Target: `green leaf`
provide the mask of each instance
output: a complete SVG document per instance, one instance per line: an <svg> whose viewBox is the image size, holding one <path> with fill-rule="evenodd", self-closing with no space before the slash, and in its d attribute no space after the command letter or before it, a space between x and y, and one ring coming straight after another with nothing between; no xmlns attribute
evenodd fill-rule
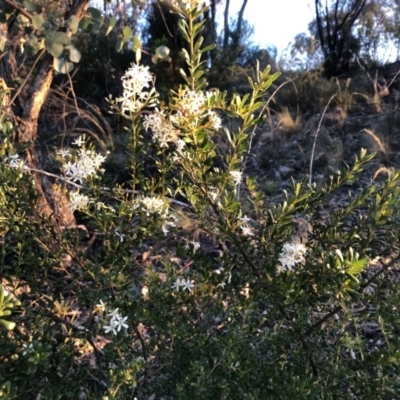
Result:
<svg viewBox="0 0 400 400"><path fill-rule="evenodd" d="M126 26L123 30L122 35L123 33L123 36L124 42L128 42L131 39L132 35L132 31L130 27L128 26Z"/></svg>
<svg viewBox="0 0 400 400"><path fill-rule="evenodd" d="M354 276L360 274L366 266L369 260L366 258L362 258L364 259L357 260L352 262L350 266L346 271L349 274Z"/></svg>
<svg viewBox="0 0 400 400"><path fill-rule="evenodd" d="M140 63L139 62L141 58L141 49L139 48L137 49L136 49L135 53L135 57L136 63Z"/></svg>
<svg viewBox="0 0 400 400"><path fill-rule="evenodd" d="M82 30L87 30L91 21L91 16L87 14L84 18L81 19L80 24L79 24Z"/></svg>
<svg viewBox="0 0 400 400"><path fill-rule="evenodd" d="M135 52L139 49L141 49L141 43L140 39L138 35L134 35L133 42L133 51Z"/></svg>
<svg viewBox="0 0 400 400"><path fill-rule="evenodd" d="M45 45L46 49L53 57L58 58L62 53L64 49L64 46L61 44L54 41L51 37L47 37L45 40Z"/></svg>
<svg viewBox="0 0 400 400"><path fill-rule="evenodd" d="M64 32L56 32L51 37L54 42L67 46L71 44L71 40L69 36Z"/></svg>
<svg viewBox="0 0 400 400"><path fill-rule="evenodd" d="M68 27L72 34L73 34L77 33L79 26L79 20L77 16L73 15L68 19Z"/></svg>
<svg viewBox="0 0 400 400"><path fill-rule="evenodd" d="M67 61L62 57L60 58L54 58L53 62L53 66L56 71L60 73L65 74L68 72L68 73L72 71L74 67L73 63Z"/></svg>
<svg viewBox="0 0 400 400"><path fill-rule="evenodd" d="M118 53L119 52L122 50L124 41L122 36L120 34L117 38L116 45L115 44L115 49Z"/></svg>
<svg viewBox="0 0 400 400"><path fill-rule="evenodd" d="M32 24L34 28L35 29L39 29L41 28L45 21L41 14L40 14L32 17Z"/></svg>
<svg viewBox="0 0 400 400"><path fill-rule="evenodd" d="M103 24L104 18L104 16L98 9L93 7L89 7L87 10L87 14L89 14L91 16L91 20L89 21L93 24L92 31L94 32L98 32Z"/></svg>
<svg viewBox="0 0 400 400"><path fill-rule="evenodd" d="M116 17L112 17L109 21L108 27L107 27L105 35L106 36L110 33L115 26L117 21Z"/></svg>
<svg viewBox="0 0 400 400"><path fill-rule="evenodd" d="M24 8L29 12L31 12L35 11L35 4L27 0L24 0L23 3Z"/></svg>
<svg viewBox="0 0 400 400"><path fill-rule="evenodd" d="M9 331L14 329L16 325L16 324L17 323L8 321L1 319L0 320L0 324L4 326L8 331L9 329Z"/></svg>
<svg viewBox="0 0 400 400"><path fill-rule="evenodd" d="M81 54L75 47L71 46L69 48L69 57L70 61L75 63L79 63L79 62L81 58Z"/></svg>

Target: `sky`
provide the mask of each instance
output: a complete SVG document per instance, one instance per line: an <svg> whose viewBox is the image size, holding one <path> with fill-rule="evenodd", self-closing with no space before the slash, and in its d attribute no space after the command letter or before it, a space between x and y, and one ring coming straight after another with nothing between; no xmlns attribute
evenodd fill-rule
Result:
<svg viewBox="0 0 400 400"><path fill-rule="evenodd" d="M252 39L254 45L258 45L262 48L271 45L276 45L279 54L283 52L298 33L304 32L308 33L308 25L314 17L314 1L310 0L248 0L245 10L244 17L254 28L254 32ZM242 4L243 0L230 0L230 17L236 16L239 11ZM225 5L225 0L222 0L222 4L219 5L218 16L219 21L223 22L223 12Z"/></svg>

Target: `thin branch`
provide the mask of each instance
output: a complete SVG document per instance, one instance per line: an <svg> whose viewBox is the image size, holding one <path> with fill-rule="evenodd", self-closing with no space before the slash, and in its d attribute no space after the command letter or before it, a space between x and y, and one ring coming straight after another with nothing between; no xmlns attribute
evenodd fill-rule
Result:
<svg viewBox="0 0 400 400"><path fill-rule="evenodd" d="M342 309L342 306L337 306L331 311L322 318L309 327L305 333L301 335L303 339L308 336L316 329L328 320ZM390 262L386 263L384 261L380 261L383 266L380 270L376 273L363 285L359 289L359 294L368 286L374 281L384 272L394 264L400 257L399 255L390 260Z"/></svg>
<svg viewBox="0 0 400 400"><path fill-rule="evenodd" d="M27 18L31 21L32 21L33 16L27 11L18 4L16 3L12 0L4 0L4 2L11 6Z"/></svg>
<svg viewBox="0 0 400 400"><path fill-rule="evenodd" d="M138 337L141 344L143 357L147 365L148 359L148 357L146 348L146 344L141 335L138 329L135 325L133 325L133 329L136 334ZM146 365L144 372L144 379L146 385L148 377L147 372L147 367Z"/></svg>
<svg viewBox="0 0 400 400"><path fill-rule="evenodd" d="M81 185L55 174L50 173L45 171L32 168L25 166L25 170L45 175L62 181L78 189L87 189L82 185ZM174 199L170 199L171 202L185 208L191 208L193 207L189 205L180 201ZM133 190L127 189L118 189L120 192L125 193L132 193L136 194L141 192ZM101 187L99 188L101 191L108 192L112 192L112 189L108 187Z"/></svg>
<svg viewBox="0 0 400 400"><path fill-rule="evenodd" d="M312 168L314 159L316 144L317 138L320 131L323 119L331 102L333 99L337 94L337 93L332 96L331 97L326 105L319 122L316 134L314 139L311 156L310 162L309 173L309 184L311 187L312 181Z"/></svg>
<svg viewBox="0 0 400 400"><path fill-rule="evenodd" d="M42 56L46 50L44 49L42 49L42 50L38 55L28 73L24 81L19 87L17 91L12 98L9 103L9 107L13 104L15 100L19 95L26 84L36 66Z"/></svg>
<svg viewBox="0 0 400 400"><path fill-rule="evenodd" d="M336 378L340 381L345 385L347 389L349 389L354 396L358 399L360 399L360 398L353 388L343 379L334 373L323 368L319 366L316 366L316 368Z"/></svg>

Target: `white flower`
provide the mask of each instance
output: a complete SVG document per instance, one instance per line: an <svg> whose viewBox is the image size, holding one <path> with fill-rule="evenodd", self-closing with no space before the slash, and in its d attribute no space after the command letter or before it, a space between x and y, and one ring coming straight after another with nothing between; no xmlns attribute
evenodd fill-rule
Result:
<svg viewBox="0 0 400 400"><path fill-rule="evenodd" d="M132 63L130 68L127 70L122 78L123 92L122 96L116 99L116 103L121 103L120 108L123 113L127 111L133 113L142 108L147 103L148 108L155 106L155 97L156 97L154 88L147 92L143 90L150 87L150 82L154 81L148 66L144 66Z"/></svg>
<svg viewBox="0 0 400 400"><path fill-rule="evenodd" d="M251 227L247 225L242 225L241 227L242 231L242 234L245 236L254 236L254 233Z"/></svg>
<svg viewBox="0 0 400 400"><path fill-rule="evenodd" d="M193 8L198 8L201 3L201 1L199 0L169 0L171 5L175 8L179 10L189 10Z"/></svg>
<svg viewBox="0 0 400 400"><path fill-rule="evenodd" d="M95 306L97 311L104 312L106 309L106 304L102 302L104 301L100 300L99 304L98 304Z"/></svg>
<svg viewBox="0 0 400 400"><path fill-rule="evenodd" d="M24 160L20 159L18 154L14 154L4 158L4 161L12 168L16 168L22 170L20 171L26 170L30 169L29 168L26 164Z"/></svg>
<svg viewBox="0 0 400 400"><path fill-rule="evenodd" d="M68 156L72 156L71 155L68 149L64 150L66 149L59 149L57 152L57 154L64 158Z"/></svg>
<svg viewBox="0 0 400 400"><path fill-rule="evenodd" d="M242 224L240 228L242 229L242 234L245 236L254 236L254 234L253 230L249 224L250 218L249 218L246 216L245 216L239 220L243 223Z"/></svg>
<svg viewBox="0 0 400 400"><path fill-rule="evenodd" d="M118 332L120 332L122 327L123 328L127 329L128 328L128 324L126 324L127 318L128 317L124 317L119 314L119 309L117 308L112 311L111 310L107 316L109 319L109 325L104 325L103 328L105 330L105 334L106 333L112 332L115 336Z"/></svg>
<svg viewBox="0 0 400 400"><path fill-rule="evenodd" d="M144 118L143 127L147 130L151 130L153 134L153 139L159 143L160 148L165 147L167 148L170 141L171 142L176 143L179 135L179 131L173 127L172 123L167 119L162 111L161 112L156 109L156 111L145 116Z"/></svg>
<svg viewBox="0 0 400 400"><path fill-rule="evenodd" d="M179 291L179 290L182 285L183 279L179 278L178 277L172 286L173 289L177 291Z"/></svg>
<svg viewBox="0 0 400 400"><path fill-rule="evenodd" d="M111 324L116 328L117 332L120 332L121 328L123 328L128 329L128 325L125 322L127 321L127 317L117 316L119 317L112 318L110 321Z"/></svg>
<svg viewBox="0 0 400 400"><path fill-rule="evenodd" d="M105 330L105 334L106 333L112 332L115 336L117 333L116 327L111 323L111 322L110 320L110 325L104 325L103 328Z"/></svg>
<svg viewBox="0 0 400 400"><path fill-rule="evenodd" d="M79 193L79 191L73 191L69 192L69 200L70 198L69 205L71 211L79 210L83 210L88 207L89 204L93 202L88 196Z"/></svg>
<svg viewBox="0 0 400 400"><path fill-rule="evenodd" d="M193 255L200 247L200 243L195 241L191 241L193 242L189 242L192 244L193 248Z"/></svg>
<svg viewBox="0 0 400 400"><path fill-rule="evenodd" d="M117 229L115 232L115 235L120 239L118 240L122 243L124 240L125 234L121 234Z"/></svg>
<svg viewBox="0 0 400 400"><path fill-rule="evenodd" d="M109 314L108 312L107 317L111 317L111 319L116 318L114 317L119 317L119 308L115 308L113 311L109 310Z"/></svg>
<svg viewBox="0 0 400 400"><path fill-rule="evenodd" d="M182 150L186 147L186 143L182 139L178 139L176 143L176 149L178 152L182 152Z"/></svg>
<svg viewBox="0 0 400 400"><path fill-rule="evenodd" d="M242 172L238 171L230 171L230 175L235 184L235 185L239 185L241 183L242 179Z"/></svg>
<svg viewBox="0 0 400 400"><path fill-rule="evenodd" d="M279 256L279 261L282 267L278 267L278 272L281 272L285 270L291 270L297 264L301 263L301 264L305 262L305 258L304 256L306 252L306 248L304 244L292 243L285 243Z"/></svg>
<svg viewBox="0 0 400 400"><path fill-rule="evenodd" d="M200 112L205 103L206 103L207 99L203 92L199 92L187 90L184 94L179 105L184 115L188 114L194 116L199 115Z"/></svg>
<svg viewBox="0 0 400 400"><path fill-rule="evenodd" d="M100 168L101 164L105 161L105 157L100 154L94 152L90 150L85 150L83 146L84 146L85 142L79 136L79 140L81 144L78 155L78 159L73 163L70 161L66 162L62 167L66 176L73 181L77 181L81 183L88 178L92 176L97 174L98 171L103 172Z"/></svg>
<svg viewBox="0 0 400 400"><path fill-rule="evenodd" d="M185 290L186 290L190 292L194 287L195 286L188 278L186 281L182 279L181 281L181 285L184 291Z"/></svg>
<svg viewBox="0 0 400 400"><path fill-rule="evenodd" d="M218 130L220 129L222 125L222 121L220 117L213 111L209 111L208 115L209 121L210 122L213 129Z"/></svg>
<svg viewBox="0 0 400 400"><path fill-rule="evenodd" d="M126 71L122 79L124 89L132 93L139 94L143 91L144 88L149 88L149 84L153 81L153 77L149 70L149 67L136 64L137 63L132 63L130 68Z"/></svg>
<svg viewBox="0 0 400 400"><path fill-rule="evenodd" d="M174 290L179 291L180 288L183 288L183 290L186 290L190 292L194 287L195 286L189 279L185 280L182 278L177 278L172 287Z"/></svg>
<svg viewBox="0 0 400 400"><path fill-rule="evenodd" d="M142 210L149 216L150 214L157 213L161 216L165 217L167 215L168 211L168 203L167 203L162 199L152 196L154 197L145 197L140 200L140 202L142 205Z"/></svg>
<svg viewBox="0 0 400 400"><path fill-rule="evenodd" d="M80 136L71 144L74 144L78 146L79 147L83 147L85 145L85 141L83 140L82 136Z"/></svg>
<svg viewBox="0 0 400 400"><path fill-rule="evenodd" d="M244 224L248 224L251 219L249 218L245 215L244 217L240 218L240 219Z"/></svg>
<svg viewBox="0 0 400 400"><path fill-rule="evenodd" d="M33 345L32 343L28 344L24 343L23 346L23 353L21 354L25 355L29 354L33 349Z"/></svg>

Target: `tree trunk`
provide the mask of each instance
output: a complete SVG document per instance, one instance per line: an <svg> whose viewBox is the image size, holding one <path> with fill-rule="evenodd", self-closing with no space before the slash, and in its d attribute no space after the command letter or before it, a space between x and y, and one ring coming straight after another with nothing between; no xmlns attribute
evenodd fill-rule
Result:
<svg viewBox="0 0 400 400"><path fill-rule="evenodd" d="M20 45L21 31L15 27L14 21L0 24L0 31L6 32L9 48L0 60L0 74L11 91L11 103L4 111L12 117L16 130L14 139L15 145L29 145L24 154L27 166L34 170L46 170L46 161L49 156L39 143L38 121L42 107L45 102L50 90L54 75L53 70L53 58L45 49L38 53L35 60L20 54ZM37 172L31 171L35 182L35 186L38 196L37 213L51 218L55 226L70 226L75 224L75 219L68 205L66 191L53 184L48 177ZM76 15L80 20L83 16L89 0L81 0L76 2L74 7L66 7L64 16L66 21L70 15ZM14 7L15 16L22 12L29 19L31 15L11 0L5 0L8 6Z"/></svg>

